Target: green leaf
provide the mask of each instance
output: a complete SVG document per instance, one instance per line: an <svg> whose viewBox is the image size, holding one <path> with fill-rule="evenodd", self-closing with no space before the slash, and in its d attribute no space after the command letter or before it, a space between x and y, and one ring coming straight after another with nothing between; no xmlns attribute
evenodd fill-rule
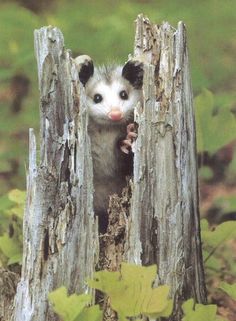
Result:
<svg viewBox="0 0 236 321"><path fill-rule="evenodd" d="M201 225L201 232L206 231L208 231L209 227L209 223L208 223L207 219L201 219L200 223Z"/></svg>
<svg viewBox="0 0 236 321"><path fill-rule="evenodd" d="M75 320L76 321L102 321L103 316L103 312L100 309L99 305L95 305L90 307L85 307L84 309Z"/></svg>
<svg viewBox="0 0 236 321"><path fill-rule="evenodd" d="M3 236L0 237L0 247L4 255L9 258L8 264L16 263L16 258L18 258L20 262L21 260L21 255L22 251L21 246L14 238L10 238L7 233L4 233Z"/></svg>
<svg viewBox="0 0 236 321"><path fill-rule="evenodd" d="M10 257L7 263L9 265L17 263L21 264L22 262L22 253L19 253L15 255L11 257Z"/></svg>
<svg viewBox="0 0 236 321"><path fill-rule="evenodd" d="M215 274L216 272L220 272L222 267L222 260L216 256L215 255L211 255L211 251L206 251L208 250L203 249L203 258L205 265L205 266L208 270L208 276L211 273Z"/></svg>
<svg viewBox="0 0 236 321"><path fill-rule="evenodd" d="M204 89L200 95L195 98L195 108L197 136L197 143L198 151L207 151L211 153L216 151L228 143L235 139L236 123L235 118L231 112L225 108L218 109L214 116L214 97L212 93L208 90ZM223 129L227 124L227 130Z"/></svg>
<svg viewBox="0 0 236 321"><path fill-rule="evenodd" d="M22 191L18 189L15 189L11 190L8 194L9 200L11 200L11 201L16 203L20 205L24 205L25 203L26 196L26 192L24 191Z"/></svg>
<svg viewBox="0 0 236 321"><path fill-rule="evenodd" d="M227 241L236 237L236 222L234 221L227 221L217 226L214 231L204 230L202 230L201 235L202 239L205 244L203 245L207 245L215 248L222 244L223 242Z"/></svg>
<svg viewBox="0 0 236 321"><path fill-rule="evenodd" d="M225 282L221 282L219 288L228 294L232 299L236 300L236 283L232 284L229 284Z"/></svg>
<svg viewBox="0 0 236 321"><path fill-rule="evenodd" d="M9 199L7 195L4 195L0 197L0 212L3 212L8 209L12 207L13 204Z"/></svg>
<svg viewBox="0 0 236 321"><path fill-rule="evenodd" d="M195 307L194 304L194 300L192 299L190 299L183 303L182 307L185 317L184 315L183 321L204 321L202 320L211 321L216 321L216 317L217 307L216 305L211 305L195 304Z"/></svg>
<svg viewBox="0 0 236 321"><path fill-rule="evenodd" d="M8 216L10 216L14 215L20 218L21 219L23 219L24 209L22 205L17 206L13 207L5 212Z"/></svg>
<svg viewBox="0 0 236 321"><path fill-rule="evenodd" d="M61 287L52 292L48 295L50 301L53 305L54 310L63 320L64 321L75 321L86 306L90 303L92 299L91 295L87 294L78 295L74 294L67 296L67 291L65 287ZM77 320L80 321L80 319Z"/></svg>
<svg viewBox="0 0 236 321"><path fill-rule="evenodd" d="M226 175L227 182L231 182L233 183L235 182L236 174L236 149L235 149L232 160L229 165L227 169L227 174L226 172L227 177Z"/></svg>
<svg viewBox="0 0 236 321"><path fill-rule="evenodd" d="M107 292L106 293L113 291L115 289L116 285L119 286L120 284L119 279L120 281L120 274L121 273L117 272L99 271L94 274L94 278L90 280L87 281L88 285L93 288L95 288L103 292Z"/></svg>
<svg viewBox="0 0 236 321"><path fill-rule="evenodd" d="M119 314L119 320L124 320L128 317L137 317L142 314L148 316L157 317L170 315L172 310L172 301L168 299L169 290L169 286L163 285L156 288L152 288L152 285L157 276L157 267L154 265L147 267L140 266L124 263L122 263L120 272L116 272L100 271L95 273L93 280L89 280L88 283L91 287L98 289L106 293L111 298L111 306Z"/></svg>

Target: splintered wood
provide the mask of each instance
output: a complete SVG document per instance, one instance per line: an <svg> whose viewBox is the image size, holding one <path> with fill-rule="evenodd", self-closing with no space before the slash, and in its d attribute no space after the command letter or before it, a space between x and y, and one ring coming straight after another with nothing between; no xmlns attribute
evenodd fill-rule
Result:
<svg viewBox="0 0 236 321"><path fill-rule="evenodd" d="M134 167L133 190L130 215L130 230L128 256L130 261L147 265L156 263L158 267L158 283L171 285L171 296L175 301L174 313L171 320L181 320L181 304L183 300L192 297L198 302L206 302L206 295L201 247L199 220L198 180L197 173L196 140L192 93L186 38L186 28L180 21L176 30L168 24L154 25L146 18L140 15L137 20L134 55L145 63L145 72L143 88L143 105L136 108L135 113L135 120L139 125L138 136L134 150Z"/></svg>
<svg viewBox="0 0 236 321"><path fill-rule="evenodd" d="M64 42L62 34L59 29L51 27L45 27L35 31L35 48L38 67L38 72L40 96L40 157L38 165L36 161L36 142L34 132L30 129L29 156L29 168L27 180L27 200L24 221L24 246L23 263L21 280L18 286L15 303L15 321L49 321L60 320L49 305L48 296L49 292L63 285L67 287L69 293L83 293L87 290L85 280L92 276L98 255L98 233L93 211L93 201L92 164L89 138L87 132L87 125L88 119L84 102L83 89L79 86L77 70L68 52L64 47Z"/></svg>

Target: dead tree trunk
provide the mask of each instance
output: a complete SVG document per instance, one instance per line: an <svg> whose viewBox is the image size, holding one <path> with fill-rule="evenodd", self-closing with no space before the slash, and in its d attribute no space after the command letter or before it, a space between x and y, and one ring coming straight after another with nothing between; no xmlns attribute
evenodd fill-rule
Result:
<svg viewBox="0 0 236 321"><path fill-rule="evenodd" d="M143 106L136 108L135 119L139 126L138 135L134 150L134 168L133 191L131 203L131 219L128 252L129 261L148 265L154 263L158 265L159 284L169 284L171 288L171 295L175 300L175 310L173 320L181 320L180 304L183 300L192 297L198 302L206 302L206 296L201 248L199 221L197 164L196 151L196 137L190 76L185 27L181 21L176 31L167 22L159 26L151 24L149 20L140 15L137 20L134 56L143 60L146 64L143 91Z"/></svg>
<svg viewBox="0 0 236 321"><path fill-rule="evenodd" d="M69 51L65 50L63 36L57 28L48 27L35 31L35 48L38 65L38 72L40 95L40 124L41 128L40 147L40 157L38 166L36 161L37 157L35 136L32 129L30 130L29 167L27 182L27 201L24 222L24 251L21 281L18 286L15 303L15 321L37 321L58 320L48 303L48 293L54 289L63 285L67 287L70 293L79 292L84 292L84 280L93 273L98 251L98 242L97 225L94 219L92 201L92 164L90 152L90 142L87 133L87 115L84 103L83 93L78 84L78 77L76 68L70 57Z"/></svg>
<svg viewBox="0 0 236 321"><path fill-rule="evenodd" d="M134 176L131 188L132 196L129 200L130 189L125 193L121 202L116 198L111 199L110 216L117 226L112 226L111 220L106 235L101 238L100 267L112 270L118 269L122 260L148 265L154 263L158 265L159 283L171 285L171 295L175 302L175 309L171 320L179 321L181 317L181 301L192 296L199 302L205 302L206 298L202 261L199 225L198 194L195 129L185 30L183 23L179 23L177 31L166 22L160 26L152 25L149 20L140 15L137 20L137 26L134 57L145 62L144 93L143 103L135 109L135 121L139 124L138 137L134 147ZM77 72L68 52L64 49L63 38L59 30L55 28L49 27L35 31L35 44L39 77L41 122L40 155L39 165L36 161L36 146L34 132L30 129L30 157L27 190L28 195L24 221L24 256L21 280L16 295L14 321L49 321L57 320L47 301L48 292L62 285L67 286L69 292L82 292L85 278L91 275L96 265L98 254L98 237L97 224L93 214L92 201L92 164L90 152L90 142L87 133L87 123L88 119L83 96L83 90L78 84ZM109 310L107 320L116 320L116 315Z"/></svg>

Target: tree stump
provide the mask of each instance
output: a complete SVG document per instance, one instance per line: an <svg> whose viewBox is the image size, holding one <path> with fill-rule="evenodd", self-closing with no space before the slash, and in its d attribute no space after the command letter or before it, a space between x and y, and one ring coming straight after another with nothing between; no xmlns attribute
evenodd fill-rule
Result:
<svg viewBox="0 0 236 321"><path fill-rule="evenodd" d="M84 103L84 95L82 87L78 84L78 74L69 52L64 47L64 42L62 34L57 28L45 27L35 31L35 48L38 65L38 72L40 96L40 155L39 164L37 164L36 143L33 129L30 130L29 155L29 170L27 180L27 201L24 220L24 249L22 275L17 291L15 305L15 321L37 321L58 320L48 302L48 293L54 289L63 285L67 287L69 293L85 292L85 279L92 275L98 254L98 240L97 223L94 217L93 208L93 182L92 163L90 151L90 142L87 132L88 117Z"/></svg>
<svg viewBox="0 0 236 321"><path fill-rule="evenodd" d="M144 62L144 69L143 101L135 109L135 120L138 125L138 137L133 147L134 155L134 170L133 181L130 187L120 200L115 197L111 199L108 234L102 237L99 262L98 226L93 211L93 179L90 141L87 132L88 117L84 99L83 89L78 83L77 71L68 51L64 47L63 35L57 28L47 27L35 31L35 47L38 66L40 97L40 158L37 164L35 135L30 129L30 144L29 167L27 182L27 201L24 220L24 251L22 273L15 300L15 321L58 321L47 300L48 292L64 284L70 293L80 293L86 290L84 280L91 275L96 266L113 270L119 269L122 260L145 265L156 263L158 267L158 283L171 285L170 295L175 301L174 311L169 320L181 321L181 304L183 300L192 297L198 302L206 303L206 294L202 259L199 220L196 139L192 95L185 27L181 21L176 31L167 22L156 26L140 14L137 19L134 57ZM115 320L116 316L110 309L108 300L107 310L110 319Z"/></svg>
<svg viewBox="0 0 236 321"><path fill-rule="evenodd" d="M173 320L181 320L181 304L183 300L192 297L198 302L205 303L206 297L200 235L199 216L199 199L196 150L196 136L192 94L185 25L180 21L176 30L167 23L163 23L159 26L153 24L140 14L137 19L134 56L145 61L145 76L143 90L143 105L135 109L135 121L139 124L138 137L134 147L134 168L133 191L131 203L131 219L128 252L129 261L146 265L156 263L158 267L159 284L169 284L171 288L171 296L175 301Z"/></svg>

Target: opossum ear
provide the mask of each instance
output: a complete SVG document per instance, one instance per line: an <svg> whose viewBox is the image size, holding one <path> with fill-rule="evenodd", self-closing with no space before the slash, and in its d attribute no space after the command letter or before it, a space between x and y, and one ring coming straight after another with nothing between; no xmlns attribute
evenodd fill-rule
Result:
<svg viewBox="0 0 236 321"><path fill-rule="evenodd" d="M135 60L129 60L124 66L122 70L122 76L126 79L132 84L134 88L139 89L142 87L143 83L143 73L144 75L143 67L143 63L139 61Z"/></svg>
<svg viewBox="0 0 236 321"><path fill-rule="evenodd" d="M74 59L79 74L79 78L82 84L85 86L90 77L92 77L94 72L94 67L92 59L89 56L85 55L81 55Z"/></svg>

